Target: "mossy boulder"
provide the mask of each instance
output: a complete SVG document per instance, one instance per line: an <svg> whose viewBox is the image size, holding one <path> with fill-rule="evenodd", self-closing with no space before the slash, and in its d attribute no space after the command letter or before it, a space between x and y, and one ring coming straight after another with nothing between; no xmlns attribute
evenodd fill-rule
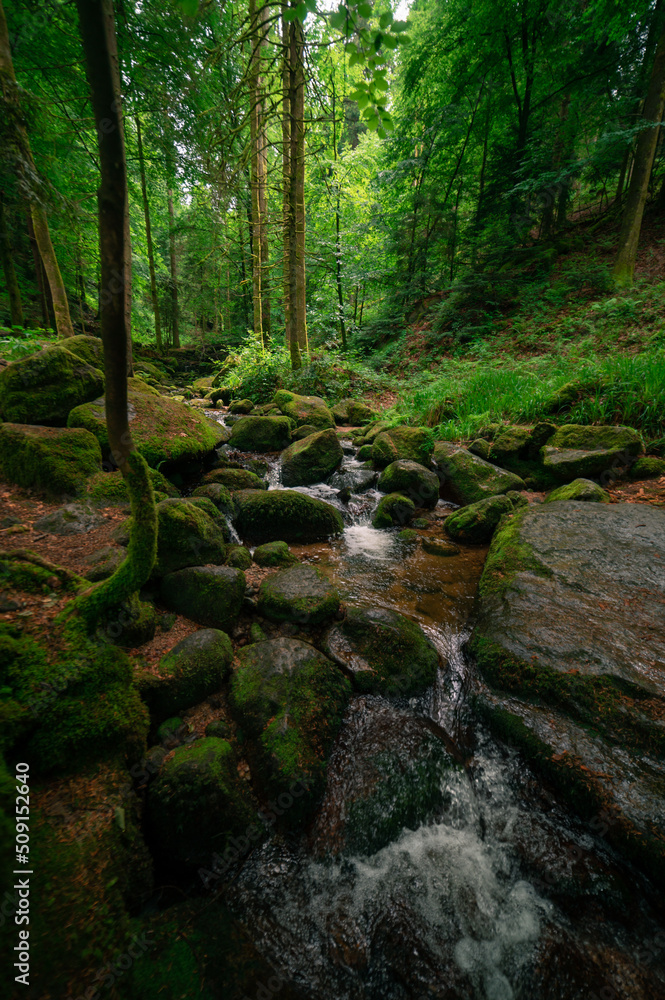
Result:
<svg viewBox="0 0 665 1000"><path fill-rule="evenodd" d="M362 462L366 462L371 460L372 456L372 444L364 444L358 449L357 456L358 460Z"/></svg>
<svg viewBox="0 0 665 1000"><path fill-rule="evenodd" d="M86 491L89 499L101 505L125 505L129 503L129 495L125 481L121 473L117 470L113 472L98 472L89 478L86 485ZM158 470L150 468L149 473L155 491L169 497L176 498L180 496L180 491Z"/></svg>
<svg viewBox="0 0 665 1000"><path fill-rule="evenodd" d="M649 456L642 456L635 461L631 466L629 470L629 479L636 480L658 478L665 476L665 459Z"/></svg>
<svg viewBox="0 0 665 1000"><path fill-rule="evenodd" d="M560 481L567 481L579 478L611 477L613 472L631 464L632 460L643 450L643 442L638 432L631 428L620 426L591 426L570 424L561 426L540 451L543 466Z"/></svg>
<svg viewBox="0 0 665 1000"><path fill-rule="evenodd" d="M246 469L227 467L214 469L204 476L204 484L219 484L225 486L231 493L242 490L260 490L267 489L267 484L256 474Z"/></svg>
<svg viewBox="0 0 665 1000"><path fill-rule="evenodd" d="M297 560L295 555L291 552L286 542L277 539L277 541L269 542L259 546L254 550L253 559L256 564L263 567L286 566L294 564Z"/></svg>
<svg viewBox="0 0 665 1000"><path fill-rule="evenodd" d="M240 400L232 400L229 406L229 413L239 415L246 415L251 413L254 408L254 403L248 399L244 399Z"/></svg>
<svg viewBox="0 0 665 1000"><path fill-rule="evenodd" d="M95 475L101 468L102 454L98 441L91 433L82 429L51 428L21 424L5 423L0 425L0 473L8 481L27 488L33 488L50 495L82 496L85 492L88 478Z"/></svg>
<svg viewBox="0 0 665 1000"><path fill-rule="evenodd" d="M394 461L401 459L413 461L428 467L430 462L434 445L433 433L429 428L417 427L398 426L388 428L373 439L372 460L377 467L384 467Z"/></svg>
<svg viewBox="0 0 665 1000"><path fill-rule="evenodd" d="M489 461L491 450L491 443L483 438L478 438L468 445L468 451L486 461Z"/></svg>
<svg viewBox="0 0 665 1000"><path fill-rule="evenodd" d="M332 411L336 424L357 427L361 427L371 422L377 416L370 406L352 398L348 398L341 401L332 408Z"/></svg>
<svg viewBox="0 0 665 1000"><path fill-rule="evenodd" d="M163 576L161 583L161 597L168 608L202 625L220 629L227 632L232 630L238 618L244 597L246 584L244 574L240 569L224 566L191 566Z"/></svg>
<svg viewBox="0 0 665 1000"><path fill-rule="evenodd" d="M269 795L291 795L291 804L287 808L282 821L291 827L305 818L325 788L327 759L340 726L350 691L350 684L336 665L311 645L294 639L281 638L249 645L238 652L239 667L232 676L230 698L231 707L246 737L252 741L248 749L253 772Z"/></svg>
<svg viewBox="0 0 665 1000"><path fill-rule="evenodd" d="M574 379L563 385L550 396L544 403L542 408L544 413L551 414L568 409L583 399L598 395L608 388L611 383L610 379L597 376L593 378L581 379Z"/></svg>
<svg viewBox="0 0 665 1000"><path fill-rule="evenodd" d="M0 371L0 414L6 422L41 424L52 426L65 426L71 409L94 399L103 391L104 379L103 372L60 345L51 345L36 353L18 361L13 362Z"/></svg>
<svg viewBox="0 0 665 1000"><path fill-rule="evenodd" d="M218 527L222 532L225 541L230 541L230 535L228 523L225 516L211 499L206 496L193 496L185 498L185 502L195 506L199 510L203 511Z"/></svg>
<svg viewBox="0 0 665 1000"><path fill-rule="evenodd" d="M334 507L318 499L293 490L274 490L268 491L244 490L235 494L234 499L237 510L235 523L238 531L242 537L255 542L282 540L288 542L306 542L321 541L342 533L344 525L341 515Z"/></svg>
<svg viewBox="0 0 665 1000"><path fill-rule="evenodd" d="M220 565L226 560L226 547L223 530L196 504L184 499L167 499L157 505L158 527L158 539L157 558L154 570L154 575L161 576L189 566L201 566L209 563Z"/></svg>
<svg viewBox="0 0 665 1000"><path fill-rule="evenodd" d="M236 757L229 742L215 737L206 737L191 744L179 747L166 759L157 777L149 786L147 802L147 819L149 836L159 857L170 864L187 867L196 867L209 864L214 854L222 855L234 836L243 835L256 821L256 811L246 783L238 777Z"/></svg>
<svg viewBox="0 0 665 1000"><path fill-rule="evenodd" d="M380 529L408 523L412 518L415 512L415 505L411 499L400 493L391 493L380 500L373 517L372 526Z"/></svg>
<svg viewBox="0 0 665 1000"><path fill-rule="evenodd" d="M494 465L466 449L446 441L437 441L434 448L433 460L437 468L444 491L448 490L457 501L464 504L471 504L486 498L504 494L511 490L522 490L526 488L524 481L518 476Z"/></svg>
<svg viewBox="0 0 665 1000"><path fill-rule="evenodd" d="M295 429L292 434L292 440L295 441L301 440L317 432L318 428L310 424L307 424Z"/></svg>
<svg viewBox="0 0 665 1000"><path fill-rule="evenodd" d="M325 480L335 470L342 460L343 451L334 429L330 428L316 433L292 444L283 452L281 459L283 484L287 486L307 485Z"/></svg>
<svg viewBox="0 0 665 1000"><path fill-rule="evenodd" d="M332 616L338 611L340 604L339 594L319 569L308 565L297 565L280 571L264 580L260 586L258 596L258 610L264 617L276 622L292 622L310 626L321 624Z"/></svg>
<svg viewBox="0 0 665 1000"><path fill-rule="evenodd" d="M444 522L444 527L448 534L455 540L478 543L486 542L490 540L502 516L513 511L513 504L509 497L496 495L461 508L450 515Z"/></svg>
<svg viewBox="0 0 665 1000"><path fill-rule="evenodd" d="M103 343L101 338L87 335L76 335L66 339L62 346L94 368L104 372L104 362Z"/></svg>
<svg viewBox="0 0 665 1000"><path fill-rule="evenodd" d="M229 445L242 451L265 452L272 452L281 451L289 445L291 438L291 420L285 416L248 416L242 417L233 424L229 440Z"/></svg>
<svg viewBox="0 0 665 1000"><path fill-rule="evenodd" d="M209 499L221 513L228 516L232 516L235 508L230 490L225 486L220 483L207 483L196 488L190 496L194 499Z"/></svg>
<svg viewBox="0 0 665 1000"><path fill-rule="evenodd" d="M439 660L437 651L418 624L393 610L382 608L351 608L342 622L334 625L325 635L322 644L323 651L347 672L358 690L364 692L379 692L391 695L412 695L431 685L435 678Z"/></svg>
<svg viewBox="0 0 665 1000"><path fill-rule="evenodd" d="M531 429L521 426L511 426L507 425L496 436L491 446L491 456L493 461L500 466L504 462L513 458L527 457L531 438Z"/></svg>
<svg viewBox="0 0 665 1000"><path fill-rule="evenodd" d="M156 674L145 674L140 683L141 693L150 710L153 720L159 722L197 704L219 689L229 672L233 654L231 642L226 632L215 629L201 629L189 635L178 643L160 659Z"/></svg>
<svg viewBox="0 0 665 1000"><path fill-rule="evenodd" d="M412 528L406 528L398 533L397 538L401 542L410 545L414 545L418 543L420 537L417 531Z"/></svg>
<svg viewBox="0 0 665 1000"><path fill-rule="evenodd" d="M436 474L419 463L409 460L402 459L394 462L385 468L378 480L378 489L385 493L401 493L411 498L417 507L435 507L439 497L439 480Z"/></svg>
<svg viewBox="0 0 665 1000"><path fill-rule="evenodd" d="M383 468L394 462L398 459L398 452L397 445L386 432L382 432L375 437L371 447L370 457L373 464L376 468Z"/></svg>
<svg viewBox="0 0 665 1000"><path fill-rule="evenodd" d="M212 453L219 440L219 435L214 426L203 414L171 398L130 390L128 411L132 436L136 447L151 467L158 468L166 474L192 462L199 462ZM94 434L100 444L105 457L109 457L109 446L105 415L105 399L101 398L77 407L71 411L67 422L69 427L82 427Z"/></svg>
<svg viewBox="0 0 665 1000"><path fill-rule="evenodd" d="M563 501L580 501L610 503L610 495L596 483L589 480L579 478L570 483L557 488L548 494L544 499L544 503Z"/></svg>
<svg viewBox="0 0 665 1000"><path fill-rule="evenodd" d="M234 545L229 547L226 561L226 565L237 568L241 570L245 570L250 568L252 564L252 557L248 549L241 545Z"/></svg>
<svg viewBox="0 0 665 1000"><path fill-rule="evenodd" d="M273 400L282 413L289 417L295 422L296 426L311 425L318 429L323 429L335 426L335 421L332 413L323 399L313 396L304 396L285 390L279 390L275 395Z"/></svg>
<svg viewBox="0 0 665 1000"><path fill-rule="evenodd" d="M85 578L91 582L98 582L102 580L107 579L117 570L125 558L126 554L123 550L112 546L105 546L86 556L86 563L90 564L91 568L84 573Z"/></svg>
<svg viewBox="0 0 665 1000"><path fill-rule="evenodd" d="M98 528L104 523L104 517L96 508L89 504L73 503L51 511L34 522L34 530L41 532L63 536L85 534Z"/></svg>

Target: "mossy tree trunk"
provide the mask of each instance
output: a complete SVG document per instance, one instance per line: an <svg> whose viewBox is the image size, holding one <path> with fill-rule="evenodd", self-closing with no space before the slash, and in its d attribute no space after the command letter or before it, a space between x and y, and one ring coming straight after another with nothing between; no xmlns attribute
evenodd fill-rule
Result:
<svg viewBox="0 0 665 1000"><path fill-rule="evenodd" d="M117 97L112 60L115 41L112 0L77 0L80 30L98 135L101 176L98 198L102 297L101 322L104 352L106 420L111 455L126 481L131 503L133 525L126 559L112 577L81 596L76 602L76 608L89 625L94 625L107 613L136 592L148 579L155 559L157 527L154 493L146 462L136 450L129 430L127 383L128 342L124 287L112 278L122 273L125 259L125 228L127 193L127 180L121 104Z"/></svg>
<svg viewBox="0 0 665 1000"><path fill-rule="evenodd" d="M140 119L140 115L136 113L135 120L137 135L138 154L146 235L149 269L151 294L155 324L155 333L157 349L162 352L161 322L157 290L153 245L148 197L143 146Z"/></svg>
<svg viewBox="0 0 665 1000"><path fill-rule="evenodd" d="M46 212L35 186L34 179L38 176L27 132L22 120L18 86L14 70L6 18L2 4L0 0L0 81L6 118L12 125L12 141L18 169L29 191L28 198L33 229L51 292L58 336L63 338L74 335L66 292L51 239Z"/></svg>
<svg viewBox="0 0 665 1000"><path fill-rule="evenodd" d="M288 98L284 102L284 114L288 116L289 153L288 158L288 177L284 177L284 186L287 198L287 239L288 249L285 255L288 264L289 286L288 292L289 310L289 344L292 368L299 368L302 363L302 352L307 350L306 312L305 293L305 274L304 149L304 39L302 23L296 18L289 23L288 44L285 54L288 64Z"/></svg>
<svg viewBox="0 0 665 1000"><path fill-rule="evenodd" d="M0 253L10 305L11 325L20 327L24 325L23 311L20 291L13 262L13 257L10 237L2 192L0 190Z"/></svg>
<svg viewBox="0 0 665 1000"><path fill-rule="evenodd" d="M625 202L617 256L612 273L617 285L621 287L631 286L633 279L642 221L647 199L649 183L658 140L659 128L665 106L665 31L663 31L658 42L648 89L643 108L642 119L644 126L637 139L632 172Z"/></svg>
<svg viewBox="0 0 665 1000"><path fill-rule="evenodd" d="M292 346L291 325L290 286L290 178L291 174L290 161L290 29L286 20L282 15L282 216L283 268L283 303L286 345L291 348L292 367L297 368L301 365L296 340L295 345L295 354Z"/></svg>

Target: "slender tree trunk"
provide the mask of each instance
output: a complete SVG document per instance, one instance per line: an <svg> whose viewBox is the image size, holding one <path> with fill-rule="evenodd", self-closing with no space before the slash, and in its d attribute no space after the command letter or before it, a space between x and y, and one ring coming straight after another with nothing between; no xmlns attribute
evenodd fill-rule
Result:
<svg viewBox="0 0 665 1000"><path fill-rule="evenodd" d="M10 237L2 193L0 190L0 252L10 306L11 323L13 327L24 327L24 321L20 290L15 271Z"/></svg>
<svg viewBox="0 0 665 1000"><path fill-rule="evenodd" d="M295 330L301 354L308 351L306 308L305 229L305 146L304 101L305 82L304 65L304 35L302 22L297 18L292 22L291 107L291 149L292 183L291 189L292 209L294 216L294 241L292 245L294 280L292 284L291 291Z"/></svg>
<svg viewBox="0 0 665 1000"><path fill-rule="evenodd" d="M644 123L653 123L653 127L644 128L639 134L636 146L632 175L626 197L617 257L613 269L613 276L619 287L632 284L643 215L646 203L649 183L659 132L658 125L662 118L665 105L665 30L658 42L642 117Z"/></svg>
<svg viewBox="0 0 665 1000"><path fill-rule="evenodd" d="M170 275L172 315L171 319L172 325L172 345L175 349L180 347L179 326L178 283L177 267L173 197L173 189L169 185L167 196L167 200L169 220Z"/></svg>
<svg viewBox="0 0 665 1000"><path fill-rule="evenodd" d="M257 18L256 0L249 0L250 37L249 86L250 116L250 197L251 207L250 220L252 279L253 327L255 336L263 342L262 297L261 283L263 274L261 264L261 234L262 222L260 188L260 166L261 122L260 69L261 44L260 29Z"/></svg>
<svg viewBox="0 0 665 1000"><path fill-rule="evenodd" d="M347 351L347 341L345 320L342 275L342 265L341 261L342 255L340 233L340 186L335 172L334 176L335 192L335 253L336 267L335 271L338 302L338 316L343 353ZM333 159L336 166L338 157L337 150L336 94L334 74L334 69L331 76L332 84L333 146Z"/></svg>
<svg viewBox="0 0 665 1000"><path fill-rule="evenodd" d="M245 257L245 243L244 239L241 212L237 210L238 233L241 265L241 280L243 299L243 308L245 323L245 328L249 330L249 298L247 289L248 285L247 272Z"/></svg>
<svg viewBox="0 0 665 1000"><path fill-rule="evenodd" d="M358 328L362 330L362 321L363 313L365 298L365 281L363 281L362 284L361 298L359 318L358 323Z"/></svg>
<svg viewBox="0 0 665 1000"><path fill-rule="evenodd" d="M291 348L293 338L291 333L290 264L290 191L291 177L290 154L290 121L291 117L290 96L290 26L282 16L282 45L283 49L282 62L282 196L283 290L283 302L286 345ZM294 356L293 349L291 359L294 368L300 367L299 351Z"/></svg>
<svg viewBox="0 0 665 1000"><path fill-rule="evenodd" d="M27 228L35 272L36 282L39 295L43 327L48 328L50 324L50 319L45 287L43 268L35 236L30 212L28 211L26 216L27 220Z"/></svg>
<svg viewBox="0 0 665 1000"><path fill-rule="evenodd" d="M140 120L140 116L136 112L135 119L137 134L138 153L146 236L151 293L155 325L155 332L157 349L161 353L163 348L161 330L161 322L156 281L154 255L147 188L144 156Z"/></svg>
<svg viewBox="0 0 665 1000"><path fill-rule="evenodd" d="M127 180L121 104L117 99L113 63L115 35L111 0L76 0L80 30L98 135L101 181L98 196L102 297L101 323L104 354L106 423L111 455L126 481L131 503L133 523L127 557L113 576L90 590L73 602L89 626L95 625L104 614L130 597L148 580L156 556L157 526L154 493L146 462L135 448L129 427L127 386L128 342L125 289L114 280L118 273L122 274L125 261L125 227L127 194ZM102 128L102 123L111 121L112 129Z"/></svg>

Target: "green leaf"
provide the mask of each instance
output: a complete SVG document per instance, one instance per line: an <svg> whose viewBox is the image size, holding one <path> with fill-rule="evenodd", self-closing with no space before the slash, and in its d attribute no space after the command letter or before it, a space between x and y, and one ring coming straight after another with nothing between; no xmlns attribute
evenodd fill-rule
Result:
<svg viewBox="0 0 665 1000"><path fill-rule="evenodd" d="M357 53L357 45L353 42L348 42L345 46L345 51L349 54Z"/></svg>
<svg viewBox="0 0 665 1000"><path fill-rule="evenodd" d="M403 32L407 30L408 25L407 21L394 21L392 25L392 31L396 33Z"/></svg>
<svg viewBox="0 0 665 1000"><path fill-rule="evenodd" d="M364 118L368 120L373 117L377 118L375 110L373 106L368 106L363 109L362 114ZM369 102L366 103L369 104Z"/></svg>
<svg viewBox="0 0 665 1000"><path fill-rule="evenodd" d="M297 19L298 14L296 8L289 7L284 10L284 20L288 23L290 23Z"/></svg>
<svg viewBox="0 0 665 1000"><path fill-rule="evenodd" d="M350 57L348 63L349 69L356 65L362 62L361 57L357 53L353 53Z"/></svg>
<svg viewBox="0 0 665 1000"><path fill-rule="evenodd" d="M179 0L179 4L183 12L186 17L192 17L197 13L198 9L198 0Z"/></svg>
<svg viewBox="0 0 665 1000"><path fill-rule="evenodd" d="M309 13L316 13L316 0L304 0Z"/></svg>
<svg viewBox="0 0 665 1000"><path fill-rule="evenodd" d="M407 45L411 43L411 39L409 35L402 34L397 37L396 40L399 44Z"/></svg>
<svg viewBox="0 0 665 1000"><path fill-rule="evenodd" d="M357 99L357 103L360 110L363 110L367 108L370 102L368 97L365 95L359 95Z"/></svg>
<svg viewBox="0 0 665 1000"><path fill-rule="evenodd" d="M380 120L376 116L367 120L366 124L368 128L372 131L377 131L380 127Z"/></svg>
<svg viewBox="0 0 665 1000"><path fill-rule="evenodd" d="M394 123L389 113L384 111L381 116L383 127L393 131L394 128Z"/></svg>
<svg viewBox="0 0 665 1000"><path fill-rule="evenodd" d="M393 16L391 12L387 12L382 15L379 21L379 25L381 29L385 29L391 24L393 20Z"/></svg>
<svg viewBox="0 0 665 1000"><path fill-rule="evenodd" d="M380 128L378 129L377 130L377 134L382 140L387 138L387 134L385 130L386 129Z"/></svg>
<svg viewBox="0 0 665 1000"><path fill-rule="evenodd" d="M345 26L347 14L345 8L341 8L336 12L332 13L329 17L329 22L332 28L339 30Z"/></svg>
<svg viewBox="0 0 665 1000"><path fill-rule="evenodd" d="M363 2L358 5L358 11L360 16L364 18L369 18L372 13L372 7L370 3Z"/></svg>
<svg viewBox="0 0 665 1000"><path fill-rule="evenodd" d="M378 51L381 47L382 43L384 39L384 35L380 32L377 32L374 38L373 42L375 50Z"/></svg>
<svg viewBox="0 0 665 1000"><path fill-rule="evenodd" d="M388 91L388 82L384 78L375 76L374 81L374 85L377 90L384 91Z"/></svg>
<svg viewBox="0 0 665 1000"><path fill-rule="evenodd" d="M303 0L296 6L296 15L299 20L303 21L308 11L307 5Z"/></svg>

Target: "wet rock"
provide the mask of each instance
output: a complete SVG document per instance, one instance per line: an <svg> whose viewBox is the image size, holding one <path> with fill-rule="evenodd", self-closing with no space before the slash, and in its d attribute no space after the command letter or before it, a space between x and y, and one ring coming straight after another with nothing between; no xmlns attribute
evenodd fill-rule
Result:
<svg viewBox="0 0 665 1000"><path fill-rule="evenodd" d="M186 746L179 747L164 762L157 777L148 788L147 815L149 831L156 853L169 863L189 867L209 865L214 854L223 856L233 836L247 835L249 829L256 833L255 843L261 839L262 829L256 820L255 809L246 783L238 777L236 760L231 745L225 740L213 737L206 737Z"/></svg>
<svg viewBox="0 0 665 1000"><path fill-rule="evenodd" d="M246 415L251 413L254 408L254 403L248 399L241 400L232 400L229 406L229 413L235 415Z"/></svg>
<svg viewBox="0 0 665 1000"><path fill-rule="evenodd" d="M293 490L274 490L268 491L244 490L233 495L237 508L236 527L242 537L257 542L283 540L287 542L308 542L324 540L343 531L343 522L340 514L335 508L321 500Z"/></svg>
<svg viewBox="0 0 665 1000"><path fill-rule="evenodd" d="M258 608L261 615L275 622L293 622L305 625L318 625L335 615L340 605L339 594L318 568L306 565L297 565L279 572L265 579L259 588L258 601Z"/></svg>
<svg viewBox="0 0 665 1000"><path fill-rule="evenodd" d="M334 473L329 480L329 484L332 488L340 491L348 489L351 494L358 494L364 492L375 484L377 479L377 474L374 470L370 470L359 468L346 469L342 469Z"/></svg>
<svg viewBox="0 0 665 1000"><path fill-rule="evenodd" d="M306 424L297 428L292 435L292 440L296 441L301 440L317 432L318 428L311 424Z"/></svg>
<svg viewBox="0 0 665 1000"><path fill-rule="evenodd" d="M411 528L404 529L398 533L397 538L400 542L407 544L417 544L420 536L417 531L416 531Z"/></svg>
<svg viewBox="0 0 665 1000"><path fill-rule="evenodd" d="M241 545L235 545L229 547L228 553L225 564L243 570L249 569L252 564L252 557L248 549Z"/></svg>
<svg viewBox="0 0 665 1000"><path fill-rule="evenodd" d="M342 461L343 451L334 429L330 428L316 433L293 443L281 454L282 482L287 486L307 485L327 479Z"/></svg>
<svg viewBox="0 0 665 1000"><path fill-rule="evenodd" d="M544 503L563 501L578 501L610 503L610 495L596 483L590 480L580 478L558 488L549 493L544 499Z"/></svg>
<svg viewBox="0 0 665 1000"><path fill-rule="evenodd" d="M237 620L245 593L245 577L241 570L224 566L196 566L182 569L164 576L161 582L161 595L164 602L169 609L185 616L200 624L229 632Z"/></svg>
<svg viewBox="0 0 665 1000"><path fill-rule="evenodd" d="M25 358L11 363L0 371L0 413L4 421L21 424L30 422L38 425L65 426L70 412L73 408L96 398L103 390L103 372L97 367L91 365L62 346L58 344L49 346Z"/></svg>
<svg viewBox="0 0 665 1000"><path fill-rule="evenodd" d="M289 445L291 438L291 422L287 416L244 416L233 425L229 441L229 445L242 451L263 452L273 452L280 451Z"/></svg>
<svg viewBox="0 0 665 1000"><path fill-rule="evenodd" d="M403 525L410 521L415 511L415 505L412 500L400 493L391 493L380 500L374 515L372 523L374 528L386 528L395 525Z"/></svg>
<svg viewBox="0 0 665 1000"><path fill-rule="evenodd" d="M458 546L446 540L442 539L428 537L424 537L422 541L423 550L430 554L445 557L449 557L459 555L460 551Z"/></svg>
<svg viewBox="0 0 665 1000"><path fill-rule="evenodd" d="M291 552L286 542L282 541L275 541L263 544L255 549L253 555L253 559L258 565L263 567L280 566L287 566L297 562L295 555Z"/></svg>
<svg viewBox="0 0 665 1000"><path fill-rule="evenodd" d="M241 468L224 467L215 469L208 473L204 477L204 484L219 484L224 486L233 493L240 490L260 490L267 489L267 484L254 473L248 470Z"/></svg>
<svg viewBox="0 0 665 1000"><path fill-rule="evenodd" d="M0 474L9 482L28 488L34 488L54 496L80 496L85 494L87 478L100 471L102 459L101 449L93 435L84 430L73 430L9 423L1 423L0 428Z"/></svg>
<svg viewBox="0 0 665 1000"><path fill-rule="evenodd" d="M506 496L493 496L461 508L448 516L444 522L444 528L451 537L456 540L478 543L489 541L503 515L513 512L513 502Z"/></svg>
<svg viewBox="0 0 665 1000"><path fill-rule="evenodd" d="M343 621L329 629L322 642L323 650L352 677L355 687L364 692L410 695L430 685L434 680L438 664L438 652L420 627L416 623L394 611L383 608L351 608Z"/></svg>
<svg viewBox="0 0 665 1000"><path fill-rule="evenodd" d="M579 478L598 477L629 465L634 457L643 450L642 440L638 432L631 428L618 426L563 425L541 450L543 467L563 482Z"/></svg>
<svg viewBox="0 0 665 1000"><path fill-rule="evenodd" d="M150 709L153 719L162 719L181 712L203 700L218 689L229 672L233 651L230 639L225 632L214 629L203 629L193 633L182 640L160 659L156 675L144 671L139 684L142 697Z"/></svg>
<svg viewBox="0 0 665 1000"><path fill-rule="evenodd" d="M376 415L372 408L366 404L352 398L348 398L341 401L332 408L332 412L336 423L339 425L354 426L363 426L375 419Z"/></svg>
<svg viewBox="0 0 665 1000"><path fill-rule="evenodd" d="M394 462L387 466L381 474L378 481L378 489L385 493L400 493L409 497L417 507L435 507L439 497L439 480L435 473L416 462L402 459Z"/></svg>
<svg viewBox="0 0 665 1000"><path fill-rule="evenodd" d="M69 504L48 514L34 522L33 529L40 532L64 536L87 533L96 529L104 523L104 517L92 507L81 504Z"/></svg>
<svg viewBox="0 0 665 1000"><path fill-rule="evenodd" d="M371 460L372 456L372 444L363 444L359 449L357 453L357 457L359 461L364 462Z"/></svg>
<svg viewBox="0 0 665 1000"><path fill-rule="evenodd" d="M455 498L463 504L472 504L488 497L502 495L511 490L521 490L526 488L524 481L518 476L486 461L466 449L444 441L437 441L434 448L433 460L442 478L442 485L448 484Z"/></svg>
<svg viewBox="0 0 665 1000"><path fill-rule="evenodd" d="M341 724L343 714L350 692L350 685L337 666L311 645L294 639L279 638L244 647L238 654L239 666L232 677L230 703L245 734L251 741L248 751L253 771L269 794L281 796L277 800L284 814L282 821L290 827L302 821L319 798L325 786L327 757Z"/></svg>
<svg viewBox="0 0 665 1000"><path fill-rule="evenodd" d="M206 498L212 501L212 502L219 511L231 517L234 511L234 506L230 490L225 486L220 483L208 483L196 488L191 495L192 498Z"/></svg>
<svg viewBox="0 0 665 1000"><path fill-rule="evenodd" d="M332 413L323 399L313 396L304 396L285 390L279 390L274 397L274 403L278 406L282 413L294 420L297 426L309 425L314 426L318 430L336 426Z"/></svg>
<svg viewBox="0 0 665 1000"><path fill-rule="evenodd" d="M434 443L432 431L428 428L399 426L389 428L378 435L373 441L372 460L376 466L382 468L394 461L404 459L419 463L428 466L431 458Z"/></svg>
<svg viewBox="0 0 665 1000"><path fill-rule="evenodd" d="M226 546L223 530L196 503L180 499L167 499L157 505L158 527L158 536L157 559L154 571L155 575L160 576L188 566L200 566L207 563L222 564L226 558Z"/></svg>

